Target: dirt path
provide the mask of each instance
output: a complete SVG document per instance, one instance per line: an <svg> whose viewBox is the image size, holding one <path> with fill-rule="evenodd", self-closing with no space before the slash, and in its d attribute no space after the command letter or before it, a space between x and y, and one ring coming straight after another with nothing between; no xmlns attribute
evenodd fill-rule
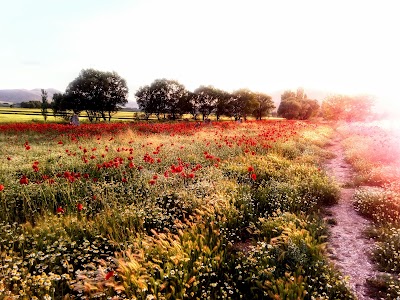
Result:
<svg viewBox="0 0 400 300"><path fill-rule="evenodd" d="M328 174L334 178L341 186L341 195L338 204L329 208L327 213L337 222L330 229L331 235L328 244L328 252L332 261L344 275L349 277L350 286L359 300L364 300L375 299L368 290L365 279L374 277L375 271L373 266L368 257L373 242L365 238L362 234L365 228L369 225L369 221L365 219L356 212L351 202L355 189L346 187L347 183L351 182L352 171L351 166L344 160L344 152L339 140L334 140L332 144L328 149L337 156L326 163L326 167Z"/></svg>

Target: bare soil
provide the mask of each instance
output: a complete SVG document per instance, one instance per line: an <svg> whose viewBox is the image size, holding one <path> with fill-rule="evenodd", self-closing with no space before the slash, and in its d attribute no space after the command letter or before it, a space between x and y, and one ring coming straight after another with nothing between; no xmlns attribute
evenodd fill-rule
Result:
<svg viewBox="0 0 400 300"><path fill-rule="evenodd" d="M367 279L375 277L377 272L369 258L369 254L373 245L373 240L367 239L363 234L366 228L370 225L370 221L364 218L355 211L352 203L352 199L355 189L350 187L353 173L351 166L346 162L343 149L339 139L335 139L327 149L335 154L336 157L327 161L325 166L328 173L333 178L340 184L341 188L340 198L338 204L327 208L327 218L331 219L330 235L328 243L328 251L329 257L335 266L341 271L343 275L349 278L349 283L350 287L359 300L378 299L373 296L374 293L367 284Z"/></svg>

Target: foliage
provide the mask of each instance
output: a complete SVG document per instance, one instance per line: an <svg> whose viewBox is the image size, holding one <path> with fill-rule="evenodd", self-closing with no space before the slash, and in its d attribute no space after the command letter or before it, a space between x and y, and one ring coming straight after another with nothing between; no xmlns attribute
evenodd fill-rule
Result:
<svg viewBox="0 0 400 300"><path fill-rule="evenodd" d="M201 86L194 91L195 95L196 93L197 100L196 98L196 103L198 111L202 114L203 118L203 120L207 119L208 117L216 108L218 101L219 98L223 98L222 91L218 90L212 86Z"/></svg>
<svg viewBox="0 0 400 300"><path fill-rule="evenodd" d="M363 121L372 115L371 109L373 105L374 100L369 96L365 96L361 95L357 96L352 96L336 94L329 96L322 102L322 106L321 108L323 117L328 120L332 120L359 121Z"/></svg>
<svg viewBox="0 0 400 300"><path fill-rule="evenodd" d="M261 93L255 93L255 97L258 105L257 106L253 111L252 113L255 118L259 120L266 116L269 116L272 110L276 108L272 100L272 97L268 95Z"/></svg>
<svg viewBox="0 0 400 300"><path fill-rule="evenodd" d="M155 114L159 120L162 114L170 114L171 118L175 120L183 114L189 111L187 92L184 86L175 80L157 79L150 86L146 86L139 88L135 95L139 108L145 112L148 118L151 114Z"/></svg>
<svg viewBox="0 0 400 300"><path fill-rule="evenodd" d="M234 97L233 102L233 117L234 115L236 121L241 118L244 118L244 120L256 110L259 105L259 102L258 102L255 94L251 91L247 89L242 89L238 90L233 93Z"/></svg>
<svg viewBox="0 0 400 300"><path fill-rule="evenodd" d="M115 72L104 72L92 69L85 69L80 72L80 75L69 84L64 95L55 95L53 106L53 112L59 112L64 115L65 110L71 110L78 115L80 111L85 111L88 117L91 122L99 119L110 120L113 113L117 112L121 107L127 103L127 98L128 90L126 81Z"/></svg>
<svg viewBox="0 0 400 300"><path fill-rule="evenodd" d="M279 106L277 111L278 115L287 119L294 119L307 120L317 115L319 111L319 103L315 100L307 99L303 89L299 88L296 93L292 91L288 90L284 92L281 96L281 102Z"/></svg>
<svg viewBox="0 0 400 300"><path fill-rule="evenodd" d="M232 94L216 88L212 86L200 86L192 92L188 91L180 84L176 81L164 79L157 79L149 86L144 86L140 88L135 95L140 109L144 111L147 119L154 113L159 120L163 116L175 120L185 113L190 113L196 121L200 114L205 121L214 112L217 122L222 116L233 117L238 121L241 117L245 119L251 115L260 120L265 116L269 115L274 107L271 96L261 93L255 93L246 89L238 90Z"/></svg>
<svg viewBox="0 0 400 300"><path fill-rule="evenodd" d="M30 101L26 102L21 102L20 104L21 108L41 108L42 106L42 102L40 101Z"/></svg>

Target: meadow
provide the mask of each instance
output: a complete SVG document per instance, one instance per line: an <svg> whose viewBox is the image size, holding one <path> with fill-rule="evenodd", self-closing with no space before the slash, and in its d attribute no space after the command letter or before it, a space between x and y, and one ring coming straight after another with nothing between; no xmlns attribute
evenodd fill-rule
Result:
<svg viewBox="0 0 400 300"><path fill-rule="evenodd" d="M380 273L374 278L368 278L369 283L377 289L377 296L381 299L397 299L400 295L400 172L400 130L393 124L389 128L383 124L347 124L338 128L344 139L343 143L345 147L347 160L351 163L355 171L353 183L357 188L354 198L354 207L363 215L371 220L373 224L365 233L367 237L373 238L375 242L372 250L371 257Z"/></svg>
<svg viewBox="0 0 400 300"><path fill-rule="evenodd" d="M16 123L22 122L26 122L45 123L44 118L40 109L26 108L22 108L18 107L16 108L4 107L0 107L0 123L7 123L11 122ZM132 121L138 117L142 117L140 112L136 113L127 109L126 110L122 110L113 115L112 121ZM64 120L60 117L54 117L53 111L49 108L46 122L59 123ZM85 113L81 113L80 121L88 123L88 120Z"/></svg>
<svg viewBox="0 0 400 300"><path fill-rule="evenodd" d="M333 155L323 149L333 133L332 127L307 122L266 120L245 122L214 122L210 125L196 126L191 122L171 123L133 123L83 124L77 127L63 124L16 123L0 125L0 299L304 299L354 299L345 279L326 259L327 228L320 214L320 208L337 202L339 188L325 173L322 162Z"/></svg>

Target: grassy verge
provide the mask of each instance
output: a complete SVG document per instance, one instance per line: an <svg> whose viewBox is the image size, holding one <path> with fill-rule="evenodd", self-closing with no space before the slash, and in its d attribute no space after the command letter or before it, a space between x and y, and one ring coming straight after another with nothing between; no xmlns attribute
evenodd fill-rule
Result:
<svg viewBox="0 0 400 300"><path fill-rule="evenodd" d="M377 288L380 299L397 299L400 295L400 279L398 275L400 271L400 188L399 183L400 175L399 168L400 146L398 133L395 131L365 124L338 129L345 137L344 144L346 151L347 158L357 173L355 180L355 185L362 185L356 192L354 198L354 205L359 212L373 221L373 226L367 230L367 235L376 240L371 255L378 269L383 273L375 278L369 278L370 283Z"/></svg>

